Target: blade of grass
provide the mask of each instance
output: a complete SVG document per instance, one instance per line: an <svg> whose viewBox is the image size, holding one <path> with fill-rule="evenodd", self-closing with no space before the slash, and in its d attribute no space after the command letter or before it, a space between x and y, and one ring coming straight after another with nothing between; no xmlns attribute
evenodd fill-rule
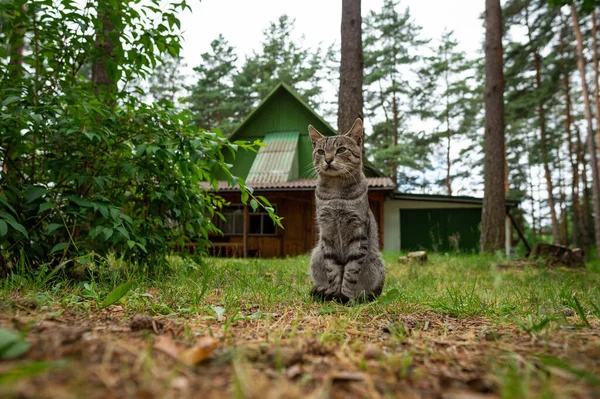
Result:
<svg viewBox="0 0 600 399"><path fill-rule="evenodd" d="M133 285L134 281L130 281L118 286L109 294L105 300L101 303L100 308L101 309L105 308L113 304L119 300L130 291Z"/></svg>
<svg viewBox="0 0 600 399"><path fill-rule="evenodd" d="M585 312L575 295L574 294L572 298L573 300L572 302L575 309L575 310L584 323L585 326L589 327L591 325L590 324L585 314Z"/></svg>

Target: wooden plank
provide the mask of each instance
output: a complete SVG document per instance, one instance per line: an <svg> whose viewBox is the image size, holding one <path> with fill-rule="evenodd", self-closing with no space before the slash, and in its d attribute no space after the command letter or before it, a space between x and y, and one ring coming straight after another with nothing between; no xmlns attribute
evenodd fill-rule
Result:
<svg viewBox="0 0 600 399"><path fill-rule="evenodd" d="M244 208L244 221L243 242L243 257L247 259L248 249L248 243L249 221L249 210L247 205L245 205Z"/></svg>

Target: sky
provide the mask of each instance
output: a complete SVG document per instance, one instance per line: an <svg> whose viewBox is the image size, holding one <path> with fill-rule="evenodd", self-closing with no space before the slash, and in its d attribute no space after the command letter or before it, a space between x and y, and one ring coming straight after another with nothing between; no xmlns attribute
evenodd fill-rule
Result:
<svg viewBox="0 0 600 399"><path fill-rule="evenodd" d="M284 13L296 19L296 33L305 37L304 45L315 49L321 42L325 47L334 42L340 42L342 0L201 0L195 0L191 3L192 11L180 15L184 37L183 56L190 68L200 63L201 54L210 50L210 43L221 33L236 49L242 60L254 50L260 50L263 33L271 21L275 21ZM484 10L485 0L401 0L400 8L409 7L415 21L423 27L422 36L429 38L438 38L445 28L454 30L461 49L474 56L481 45L484 36L483 21L479 18ZM380 10L384 0L362 0L363 19L371 10Z"/></svg>
<svg viewBox="0 0 600 399"><path fill-rule="evenodd" d="M201 63L201 54L210 51L210 43L221 33L235 49L239 57L239 66L255 51L259 52L262 46L263 33L270 23L277 20L283 13L295 19L295 37L304 37L302 45L313 50L319 47L325 48L334 43L340 44L342 0L201 0L195 0L191 3L192 11L179 15L184 39L182 55L187 66L185 74L192 75L192 68ZM414 21L423 28L421 34L421 38L438 39L445 30L453 30L459 45L459 49L465 51L469 57L478 56L484 37L483 21L481 17L485 7L485 0L400 0L400 10L409 7ZM371 10L380 11L384 0L362 0L362 15L364 19ZM473 184L456 181L457 194L480 194L479 189L473 190ZM335 87L325 82L323 88L325 100L335 100ZM327 121L335 127L337 117L324 115ZM368 131L371 125L369 120L365 120L365 127ZM444 171L435 169L435 178ZM459 148L455 148L453 157L458 156ZM414 126L414 130L422 130L423 126Z"/></svg>

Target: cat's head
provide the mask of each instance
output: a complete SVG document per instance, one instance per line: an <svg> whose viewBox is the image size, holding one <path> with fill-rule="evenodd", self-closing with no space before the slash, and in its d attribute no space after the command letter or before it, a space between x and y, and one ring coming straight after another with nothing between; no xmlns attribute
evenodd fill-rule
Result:
<svg viewBox="0 0 600 399"><path fill-rule="evenodd" d="M353 174L362 169L362 154L363 132L362 120L358 118L347 133L328 137L324 136L311 125L307 128L313 144L313 162L315 169L320 175L333 176L341 176L349 174Z"/></svg>

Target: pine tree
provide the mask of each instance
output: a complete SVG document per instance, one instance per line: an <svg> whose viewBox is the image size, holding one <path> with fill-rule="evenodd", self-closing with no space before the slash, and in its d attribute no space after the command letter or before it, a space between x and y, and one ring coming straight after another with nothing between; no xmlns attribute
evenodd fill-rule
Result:
<svg viewBox="0 0 600 399"><path fill-rule="evenodd" d="M367 110L373 115L384 115L383 129L379 132L388 135L383 142L388 143L381 147L375 142L371 141L375 147L370 152L376 154L380 150L379 158L388 158L390 166L390 175L399 184L399 170L401 153L407 150L400 147L400 136L408 134L405 130L406 122L413 112L412 95L414 91L413 82L417 78L412 70L420 59L419 50L427 41L418 37L422 28L414 22L407 7L403 13L398 12L399 2L394 0L385 0L382 9L378 12L372 11L365 20L365 33L363 47L365 73L366 101L369 105Z"/></svg>
<svg viewBox="0 0 600 399"><path fill-rule="evenodd" d="M580 74L582 85L582 91L584 102L584 109L587 125L587 146L590 157L590 167L592 170L592 177L593 179L592 186L594 217L594 224L596 252L600 258L600 178L598 169L596 149L594 142L594 138L592 117L590 107L586 76L586 71L585 60L583 52L583 41L575 4L571 4L571 15L573 27L577 42L576 51L577 59L577 63Z"/></svg>
<svg viewBox="0 0 600 399"><path fill-rule="evenodd" d="M263 46L261 51L250 56L234 79L233 91L243 105L246 114L277 85L281 82L288 84L304 99L314 108L318 108L322 89L320 83L322 77L320 73L322 68L321 59L321 50L305 48L296 41L293 36L296 21L286 15L282 15L277 22L272 22L264 32Z"/></svg>
<svg viewBox="0 0 600 399"><path fill-rule="evenodd" d="M153 102L167 101L171 103L175 104L185 88L185 77L181 72L185 65L181 57L175 57L169 56L162 60L163 62L156 67L148 79L149 86L147 92Z"/></svg>
<svg viewBox="0 0 600 399"><path fill-rule="evenodd" d="M558 243L564 240L564 216L562 217L563 231L561 241L560 223L556 208L558 198L560 208L564 208L565 196L556 196L556 191L561 192L562 172L566 167L562 160L562 155L568 152L564 125L559 122L565 115L562 99L564 84L561 74L565 67L559 44L555 32L560 31L559 9L549 9L546 0L514 0L506 4L505 13L505 23L508 28L506 35L508 41L505 62L506 126L509 171L513 171L526 165L528 169L542 168L546 192L544 209L548 210L553 241ZM528 185L527 180L533 177L528 173L519 181L511 180L514 192L526 192L532 181ZM511 40L511 27L517 28L526 35L517 35ZM540 225L538 231L542 231L545 212L540 215ZM535 209L532 205L532 220Z"/></svg>
<svg viewBox="0 0 600 399"><path fill-rule="evenodd" d="M195 114L195 124L200 127L210 129L218 128L227 133L231 133L234 128L242 119L246 113L245 103L240 104L232 91L234 85L233 81L236 71L237 56L233 48L221 34L211 42L211 51L202 54L202 63L194 68L198 78L196 84L190 87L190 94L187 99L190 109Z"/></svg>
<svg viewBox="0 0 600 399"><path fill-rule="evenodd" d="M445 31L442 35L439 45L433 51L434 55L426 58L424 67L420 71L422 86L419 91L419 102L420 114L425 118L433 120L436 124L436 129L431 135L431 141L434 145L442 150L444 161L445 176L440 182L445 188L448 195L453 195L452 180L456 169L453 143L464 140L468 133L473 131L476 127L476 104L478 99L474 87L474 75L475 61L467 59L465 53L457 49L458 43L454 38L452 31Z"/></svg>

